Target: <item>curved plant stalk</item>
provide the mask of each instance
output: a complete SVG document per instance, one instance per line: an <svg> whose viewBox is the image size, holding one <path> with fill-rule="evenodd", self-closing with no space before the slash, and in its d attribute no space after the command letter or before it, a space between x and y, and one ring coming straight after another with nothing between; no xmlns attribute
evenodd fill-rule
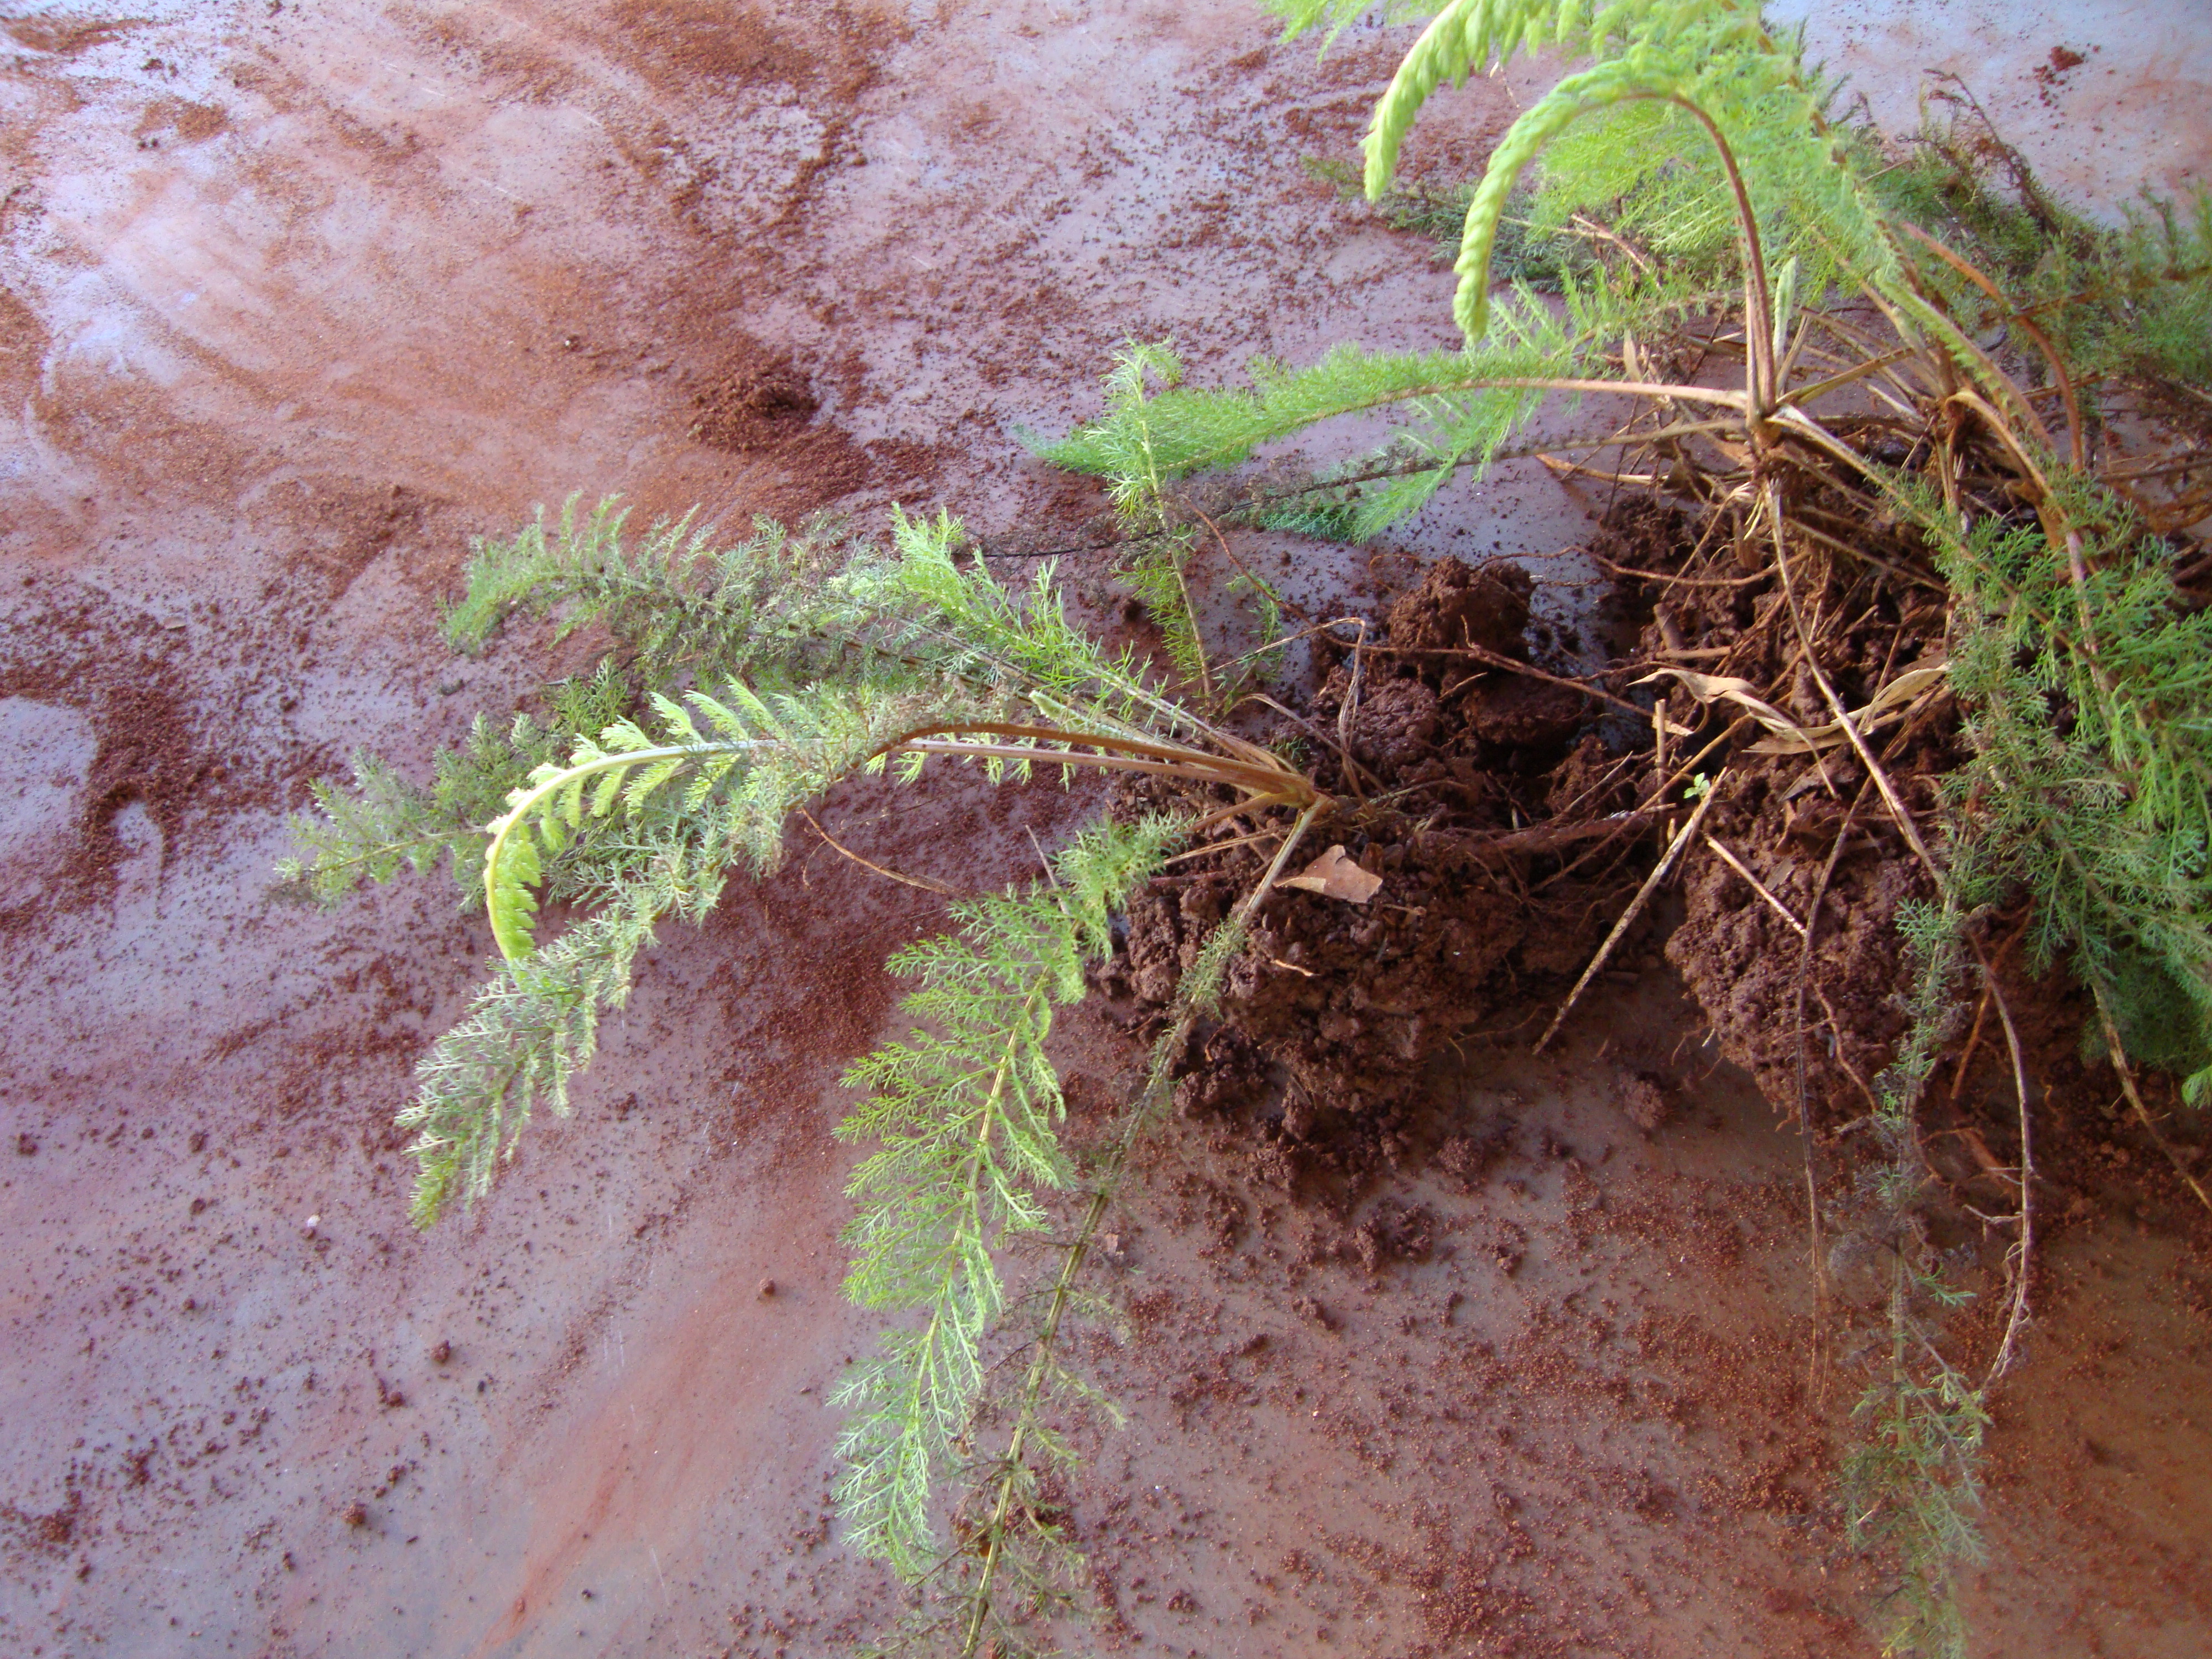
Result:
<svg viewBox="0 0 2212 1659"><path fill-rule="evenodd" d="M728 735L703 738L681 708L659 698L663 720L686 741L659 744L643 744L638 728L625 722L608 728L599 744L582 744L568 765L544 765L511 798L509 811L485 826L491 838L483 859L487 908L495 940L509 963L522 962L536 949L532 927L538 906L532 886L542 878L544 858L561 850L589 818L606 819L620 804L635 814L659 791L690 769L708 769L709 787L738 762L791 750L794 738L746 734L739 717L726 704L694 691L688 699ZM1231 738L1229 757L1184 745L1057 727L967 719L917 726L818 774L817 793L855 772L876 769L894 757L930 757L1136 772L1237 790L1244 807L1309 806L1325 799L1304 775L1266 749ZM962 733L981 733L1017 740L1005 743L979 742ZM764 717L768 711L753 698L751 707Z"/></svg>
<svg viewBox="0 0 2212 1659"><path fill-rule="evenodd" d="M932 1027L880 1048L850 1067L843 1081L874 1092L838 1129L840 1139L879 1141L849 1184L861 1208L843 1237L855 1249L847 1292L860 1305L920 1316L920 1325L889 1333L881 1354L854 1371L835 1396L854 1411L841 1437L836 1497L850 1542L912 1579L925 1576L936 1553L932 1496L965 1433L984 1374L980 1348L1006 1305L994 1252L1046 1224L1037 1189L1066 1187L1073 1176L1054 1130L1063 1108L1056 1073L1045 1050L1054 1010L1087 994L1084 969L1111 949L1109 915L1184 834L1183 825L1156 818L1133 828L1103 826L1086 832L1053 861L1049 880L1022 893L964 902L953 908L960 935L923 942L896 955L890 966L922 982L902 1006Z"/></svg>
<svg viewBox="0 0 2212 1659"><path fill-rule="evenodd" d="M883 1414L866 1381L848 1389L849 1396L877 1411L848 1432L848 1441L878 1457L873 1472L851 1466L840 1499L855 1501L866 1544L884 1549L911 1579L933 1589L936 1607L872 1653L950 1652L970 1659L985 1651L1020 1651L1017 1626L1047 1593L1047 1582L1070 1558L1054 1525L1036 1512L1037 1462L1065 1463L1071 1455L1043 1416L1053 1396L1066 1393L1097 1398L1069 1374L1058 1355L1066 1321L1086 1299L1078 1284L1099 1226L1121 1188L1132 1154L1171 1097L1176 1064L1200 1017L1216 1006L1226 969L1248 936L1251 919L1325 805L1316 801L1304 807L1260 878L1208 940L1177 988L1166 1029L1154 1044L1145 1085L1124 1113L1108 1151L1092 1175L1092 1192L1073 1235L1055 1247L1059 1256L1007 1407L1012 1421L1000 1451L973 1467L979 1478L954 1510L974 1516L949 1550L928 1559L916 1556L916 1546L926 1535L925 1488L918 1482L907 1488L902 1533L892 1536L881 1527L884 1440L868 1427Z"/></svg>

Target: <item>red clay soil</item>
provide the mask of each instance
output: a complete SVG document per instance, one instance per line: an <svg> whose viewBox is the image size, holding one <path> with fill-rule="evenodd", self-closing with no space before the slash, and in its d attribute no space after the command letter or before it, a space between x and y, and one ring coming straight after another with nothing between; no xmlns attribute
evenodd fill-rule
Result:
<svg viewBox="0 0 2212 1659"><path fill-rule="evenodd" d="M358 744L416 758L589 655L528 629L459 661L435 638L466 545L574 492L626 494L641 516L949 506L993 532L1079 525L1099 498L1024 459L1014 434L1079 418L1119 340L1176 335L1203 380L1355 334L1373 345L1447 343L1449 273L1309 179L1301 156L1349 154L1403 36L1355 31L1320 65L1240 3L1013 7L157 0L120 12L15 5L0 22L0 384L9 413L0 488L1 1245L7 1326L0 1362L0 1651L32 1655L836 1654L884 1625L897 1588L839 1545L828 1510L836 1379L873 1332L841 1298L842 1060L896 1026L885 950L941 925L940 903L805 846L776 880L735 883L710 925L665 938L564 1124L539 1124L490 1200L428 1237L407 1229L398 1106L416 1055L456 1016L491 944L437 880L409 881L325 915L271 897L284 817ZM1673 981L1644 958L1543 1062L1485 1050L1365 1187L1284 1191L1224 1124L1181 1121L1159 1139L1104 1254L1133 1340L1089 1355L1131 1425L1088 1439L1068 1503L1105 1608L1098 1650L1217 1655L1866 1654L1872 1577L1843 1551L1830 1474L1855 1357L1817 1353L1798 1143L1698 1042ZM1969 1587L1979 1652L2185 1654L2205 1648L2212 1501L2202 1397L2212 1278L2201 1221L2149 1201L2063 1237L2046 1256L2027 1368L1999 1401L1987 1569ZM890 816L866 787L833 799L825 823L868 857L983 889L1019 877L1091 797L934 787ZM1584 533L1583 505L1519 473L1443 501L1410 550L1553 553ZM1463 175L1528 89L1503 79L1471 88L1412 147L1414 167ZM1127 1039L1094 1022L1066 1037L1092 1122L1135 1058ZM1248 556L1302 558L1291 586L1355 596L1370 573L1273 539Z"/></svg>
<svg viewBox="0 0 2212 1659"><path fill-rule="evenodd" d="M1227 968L1221 1031L1190 1056L1178 1096L1186 1114L1218 1111L1269 1094L1264 1121L1287 1170L1357 1126L1356 1141L1400 1134L1426 1097L1429 1066L1476 1031L1535 1024L1537 999L1562 994L1627 903L1647 866L1647 836L1609 818L1607 789L1583 787L1612 707L1557 677L1531 678L1512 665L1530 663L1531 576L1506 560L1473 566L1449 555L1429 563L1420 582L1362 625L1358 653L1323 647L1315 695L1277 724L1270 739L1304 743L1317 783L1348 805L1316 831L1388 889L1387 897L1355 905L1293 890L1269 893L1253 913L1251 940ZM1193 848L1131 900L1125 957L1100 975L1101 985L1163 1010L1215 927L1265 871L1267 854L1234 821L1214 833L1227 850L1207 855ZM1603 771L1632 801L1659 783L1630 753ZM1528 828L1556 798L1579 796L1570 826Z"/></svg>

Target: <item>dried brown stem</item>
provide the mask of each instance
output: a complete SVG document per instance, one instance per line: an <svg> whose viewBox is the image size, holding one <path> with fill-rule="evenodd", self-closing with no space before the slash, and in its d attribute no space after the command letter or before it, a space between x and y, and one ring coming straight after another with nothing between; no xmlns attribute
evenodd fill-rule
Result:
<svg viewBox="0 0 2212 1659"><path fill-rule="evenodd" d="M2130 1105L2145 1130L2168 1160L2181 1180L2208 1209L2212 1209L2212 1196L2187 1169L2176 1152L2160 1133L2141 1097L2128 1063L2119 1034L2101 988L2093 988L2108 1054Z"/></svg>
<svg viewBox="0 0 2212 1659"><path fill-rule="evenodd" d="M1959 1098L1972 1061L1977 1053L1991 1001L1990 991L1985 985L1969 1036L1957 1066L1949 1094L1950 1100L1955 1103Z"/></svg>
<svg viewBox="0 0 2212 1659"><path fill-rule="evenodd" d="M1720 779L1709 790L1605 939L1595 957L1575 984L1556 1015L1533 1048L1538 1053L1546 1048L1589 983L1602 969L1618 943L1674 866L1683 848L1701 827L1704 817L1717 798Z"/></svg>
<svg viewBox="0 0 2212 1659"><path fill-rule="evenodd" d="M1916 823L1878 758L1875 756L1819 662L1792 586L1778 487L1768 484L1768 509L1785 600L1804 650L1804 659L1836 722L1873 780L1911 849L1931 877L1941 884L1942 874L1920 834Z"/></svg>
<svg viewBox="0 0 2212 1659"><path fill-rule="evenodd" d="M933 878L910 876L877 864L854 852L830 836L803 805L795 809L824 843L836 852L861 867L898 883L948 897L958 897L957 890Z"/></svg>
<svg viewBox="0 0 2212 1659"><path fill-rule="evenodd" d="M2021 1236L2011 1254L2015 1255L2013 1300L2003 1337L1981 1388L1984 1393L2008 1370L2020 1334L2028 1317L2033 1246L2033 1197L2034 1173L2029 1089L2022 1050L2014 1024L1993 973L1985 959L1981 964L1988 991L2002 1025L2018 1096L2021 1147L2019 1170Z"/></svg>
<svg viewBox="0 0 2212 1659"><path fill-rule="evenodd" d="M1726 864L1750 885L1755 894L1802 939L1808 938L1808 929L1727 846L1708 833L1703 836L1705 843Z"/></svg>
<svg viewBox="0 0 2212 1659"><path fill-rule="evenodd" d="M1929 234L1907 222L1899 225L1904 233L1927 247L2008 312L2008 320L2018 322L2034 341L2051 368L2068 415L2071 464L2078 470L2086 467L2082 416L2073 382L2064 361L2044 331L2027 314L2012 309L2009 301L1983 272Z"/></svg>
<svg viewBox="0 0 2212 1659"><path fill-rule="evenodd" d="M1414 647L1366 645L1363 644L1352 648L1384 655L1419 657L1468 658L1488 666L1566 689L1613 704L1644 720L1650 719L1650 710L1589 683L1546 672L1523 662L1470 642L1460 647Z"/></svg>

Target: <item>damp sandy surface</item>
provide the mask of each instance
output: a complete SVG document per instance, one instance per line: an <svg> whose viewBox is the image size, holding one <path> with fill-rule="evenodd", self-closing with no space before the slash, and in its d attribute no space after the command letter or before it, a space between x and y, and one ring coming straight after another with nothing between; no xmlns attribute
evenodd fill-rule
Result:
<svg viewBox="0 0 2212 1659"><path fill-rule="evenodd" d="M1373 344L1449 343L1449 272L1308 179L1301 155L1348 153L1401 37L1352 33L1327 63L1279 46L1241 4L746 8L703 3L157 4L11 9L0 52L0 911L9 1024L1 1050L0 1649L41 1655L833 1653L881 1625L893 1588L838 1547L827 1516L835 1379L872 1332L841 1299L840 1064L892 1026L884 951L939 923L936 902L805 848L773 883L736 882L711 926L663 941L564 1124L541 1125L489 1202L428 1237L407 1230L398 1104L416 1054L459 1013L490 942L436 881L408 882L321 915L270 900L283 817L358 744L416 757L591 651L520 627L477 661L447 656L434 627L471 535L505 532L538 504L620 491L641 515L949 505L984 529L1079 532L1097 495L1024 459L1017 440L1095 410L1097 374L1121 338L1174 334L1205 379L1354 336ZM1132 1652L1868 1652L1827 1503L1824 1431L1798 1399L1807 1293L1781 1198L1796 1154L1720 1079L1690 1126L1646 1146L1613 1110L1617 1056L1594 1054L1462 1094L1467 1123L1515 1117L1515 1148L1482 1186L1407 1188L1440 1217L1439 1250L1369 1273L1185 1131L1164 1140L1116 1268L1139 1340L1091 1356L1135 1425L1092 1448L1076 1522L1115 1613L1101 1642ZM2085 1425L2118 1367L2171 1394L2192 1303L2137 1292L2185 1257L2157 1231L2112 1247L2136 1350L2062 1372L2049 1409L2113 1458L2069 1474L2062 1529L2044 1502L2056 1431L2019 1450L1988 1599L2023 1619L2063 1601L2072 1650L2195 1651L2203 1619L2202 1428ZM840 794L828 820L871 857L984 888L1018 876L1066 820L1064 798L938 789L890 818L866 789ZM1462 496L1417 544L1551 551L1577 535L1583 504L1519 476ZM1408 150L1415 169L1472 167L1527 90L1509 78L1459 95ZM805 382L812 415L749 448L718 447L709 417L771 359ZM1247 1207L1231 1249L1191 1176ZM1662 987L1621 1028L1674 1044ZM1128 1061L1097 1032L1076 1060L1105 1080ZM2162 1565L2123 1580L2114 1540Z"/></svg>
<svg viewBox="0 0 2212 1659"><path fill-rule="evenodd" d="M1848 96L1863 96L1878 122L1892 133L1908 134L1918 126L1923 97L1945 90L1963 91L1979 101L2045 181L2075 204L2103 216L2144 187L2171 198L2212 183L2212 0L2088 0L2087 4L2021 0L1779 0L1768 9L1773 21L1805 25L1810 55L1848 82Z"/></svg>

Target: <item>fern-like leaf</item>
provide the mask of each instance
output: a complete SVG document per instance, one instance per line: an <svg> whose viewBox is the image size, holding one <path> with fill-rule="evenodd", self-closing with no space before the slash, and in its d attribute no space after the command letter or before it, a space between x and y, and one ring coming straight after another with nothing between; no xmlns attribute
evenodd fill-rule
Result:
<svg viewBox="0 0 2212 1659"><path fill-rule="evenodd" d="M464 744L437 755L429 786L411 784L381 758L364 752L355 756L355 782L349 790L320 779L312 786L319 813L295 815L289 827L303 853L279 862L278 879L325 904L334 903L364 881L388 882L403 868L425 872L441 858L448 860L465 909L483 904L482 869L488 823L536 769L567 753L579 737L599 732L622 713L631 696L628 680L609 663L594 675L562 681L548 689L544 720L520 714L502 727L479 715Z"/></svg>
<svg viewBox="0 0 2212 1659"><path fill-rule="evenodd" d="M852 1544L918 1577L938 1555L929 1499L939 1478L953 1462L982 1377L981 1344L1005 1304L993 1252L1012 1237L1044 1228L1036 1190L1066 1187L1071 1175L1054 1129L1063 1110L1057 1073L1045 1051L1055 1008L1082 999L1085 965L1109 951L1109 915L1181 835L1179 825L1157 818L1135 827L1089 830L1054 861L1054 879L1024 894L981 899L954 907L961 933L908 947L890 959L892 971L921 981L903 1006L932 1027L878 1049L848 1070L845 1085L874 1091L838 1128L839 1138L881 1143L854 1174L849 1189L861 1208L844 1236L855 1254L846 1291L860 1305L915 1315L918 1323L892 1334L876 1358L856 1369L836 1395L856 1413L839 1442L846 1467L836 1491Z"/></svg>
<svg viewBox="0 0 2212 1659"><path fill-rule="evenodd" d="M565 1115L570 1080L594 1054L599 1013L626 1000L636 952L652 939L653 923L677 897L664 885L645 884L625 903L580 924L542 951L505 964L478 994L467 1017L436 1042L417 1067L417 1094L397 1121L417 1134L409 1151L419 1164L411 1213L416 1225L428 1227L453 1201L471 1202L489 1188L500 1157L509 1153L538 1102Z"/></svg>
<svg viewBox="0 0 2212 1659"><path fill-rule="evenodd" d="M1463 85L1470 72L1509 58L1517 51L1539 49L1548 43L1587 50L1591 14L1599 9L1595 0L1451 0L1428 24L1406 56L1372 115L1364 148L1366 159L1364 186L1370 201L1380 198L1393 179L1401 145L1420 110L1441 84Z"/></svg>
<svg viewBox="0 0 2212 1659"><path fill-rule="evenodd" d="M836 563L768 528L733 550L718 550L684 524L656 528L635 559L623 553L614 507L579 518L572 503L551 532L541 520L510 543L480 550L453 631L465 645L514 611L565 606L647 628L654 676L641 686L614 670L556 689L552 724L519 720L503 738L481 721L467 749L440 760L437 784L424 791L366 758L355 792L323 789L324 817L300 827L311 853L283 872L325 898L448 851L465 884L479 890L503 964L461 1027L431 1050L404 1121L420 1129L418 1220L477 1195L538 1100L565 1110L568 1080L592 1053L599 1012L622 1000L635 951L671 909L695 919L712 905L731 865L774 869L789 813L845 778L896 761L900 781L918 777L928 748L981 760L993 778L1025 775L1031 758L1073 765L1083 744L1133 745L1153 764L1208 763L1207 742L1240 787L1276 799L1276 780L1297 780L1170 700L1129 653L1108 653L1068 621L1048 568L1026 591L1003 587L978 560L963 568L958 522L894 515L895 557L859 549ZM538 939L539 907L550 896L580 904L586 919L550 944ZM751 676L698 680L731 661L750 665ZM653 631L664 610L680 623Z"/></svg>
<svg viewBox="0 0 2212 1659"><path fill-rule="evenodd" d="M1485 468L1511 432L1533 412L1547 393L1535 383L1560 377L1574 368L1585 331L1572 309L1562 319L1531 296L1508 307L1508 320L1479 347L1459 352L1376 354L1340 346L1311 368L1293 371L1265 361L1254 365L1251 392L1164 388L1137 407L1124 404L1038 453L1069 469L1117 477L1139 441L1153 472L1163 480L1241 464L1262 446L1295 434L1323 421L1349 416L1395 413L1402 422L1390 443L1392 459L1417 458L1427 465L1362 488L1348 504L1351 533L1364 538L1415 511L1462 465Z"/></svg>

